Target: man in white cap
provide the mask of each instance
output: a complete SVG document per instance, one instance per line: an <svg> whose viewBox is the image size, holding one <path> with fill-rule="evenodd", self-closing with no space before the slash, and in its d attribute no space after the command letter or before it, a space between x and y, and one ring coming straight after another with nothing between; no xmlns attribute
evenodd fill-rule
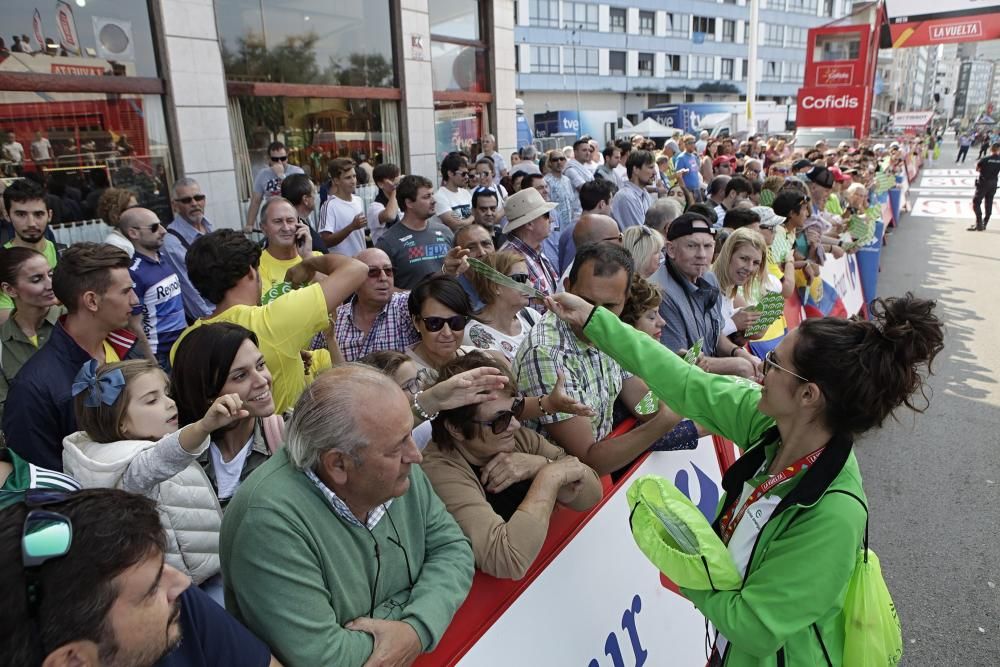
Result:
<svg viewBox="0 0 1000 667"><path fill-rule="evenodd" d="M542 253L542 244L551 232L549 213L559 205L545 201L541 194L534 188L526 188L509 197L505 203L505 212L508 220L502 231L509 239L499 250L514 252L523 256L528 269L529 280L533 287L547 295L554 294L558 288L558 274L550 261ZM543 314L546 310L543 303L535 303L531 306Z"/></svg>

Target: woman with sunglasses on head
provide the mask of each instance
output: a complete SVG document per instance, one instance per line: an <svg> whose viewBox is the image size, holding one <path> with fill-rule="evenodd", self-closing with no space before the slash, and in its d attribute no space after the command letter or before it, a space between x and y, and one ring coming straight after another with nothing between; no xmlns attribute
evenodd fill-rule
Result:
<svg viewBox="0 0 1000 667"><path fill-rule="evenodd" d="M485 305L465 329L463 341L464 345L499 353L510 366L521 343L541 316L533 309L528 307L530 298L523 292L495 283L476 271L471 271L470 280ZM527 285L529 276L523 256L506 250L485 256L481 260L491 268L519 283Z"/></svg>
<svg viewBox="0 0 1000 667"><path fill-rule="evenodd" d="M474 368L491 367L501 370L509 379L508 387L494 400L444 411L432 422L433 440L424 452L422 468L439 496L471 542L478 570L499 578L521 579L535 560L546 538L550 517L557 502L578 511L590 509L601 499L602 491L598 476L593 470L531 430L520 426L525 406L534 402L515 393L515 383L500 362L482 353L474 352L446 364L439 373L442 381Z"/></svg>
<svg viewBox="0 0 1000 667"><path fill-rule="evenodd" d="M496 193L498 202L497 217L498 220L503 217L503 209L504 203L509 195L504 185L495 181L495 165L493 160L488 157L482 157L475 162L473 173L473 192L482 189L488 190Z"/></svg>
<svg viewBox="0 0 1000 667"><path fill-rule="evenodd" d="M808 319L790 333L765 357L763 386L741 384L688 364L655 341L621 323L611 312L592 306L572 294L559 294L548 302L559 317L582 329L590 341L630 371L643 377L657 396L673 410L732 440L746 451L723 476L724 495L713 526L744 576L741 589L728 591L686 590L682 591L713 625L711 666L786 665L790 667L842 666L845 634L844 598L866 530L868 508L853 447L855 438L883 424L901 404L920 413L927 409L922 376L943 346L942 324L934 314L935 302L908 295L872 302L872 321L831 318ZM913 397L919 392L925 404Z"/></svg>

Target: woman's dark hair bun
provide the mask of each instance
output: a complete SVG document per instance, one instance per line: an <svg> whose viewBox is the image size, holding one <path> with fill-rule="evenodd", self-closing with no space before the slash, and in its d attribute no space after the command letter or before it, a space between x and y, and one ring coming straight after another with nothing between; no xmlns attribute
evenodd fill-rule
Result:
<svg viewBox="0 0 1000 667"><path fill-rule="evenodd" d="M943 329L941 321L934 313L936 302L907 295L874 300L870 306L871 321L830 318L807 319L798 327L799 339L793 354L795 366L800 374L818 384L826 397L825 422L844 433L859 434L882 424L901 404L920 413L928 408L928 397L924 383L925 372L929 373L932 362L943 347ZM915 403L917 393L922 400Z"/></svg>

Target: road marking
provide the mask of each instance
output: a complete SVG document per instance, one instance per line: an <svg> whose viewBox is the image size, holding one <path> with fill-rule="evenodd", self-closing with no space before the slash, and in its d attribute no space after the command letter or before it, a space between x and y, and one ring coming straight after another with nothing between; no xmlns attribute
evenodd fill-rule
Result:
<svg viewBox="0 0 1000 667"><path fill-rule="evenodd" d="M957 176L943 177L924 177L920 182L921 187L960 188L967 188L971 189L975 187L976 176L972 175L962 177Z"/></svg>
<svg viewBox="0 0 1000 667"><path fill-rule="evenodd" d="M916 199L908 216L915 217L975 218L972 208L971 198L956 199L952 198L926 197L921 196ZM994 198L994 209L1000 208L1000 200Z"/></svg>
<svg viewBox="0 0 1000 667"><path fill-rule="evenodd" d="M924 169L921 173L925 176L935 177L956 176L962 177L967 176L974 176L976 172L974 169L959 169Z"/></svg>

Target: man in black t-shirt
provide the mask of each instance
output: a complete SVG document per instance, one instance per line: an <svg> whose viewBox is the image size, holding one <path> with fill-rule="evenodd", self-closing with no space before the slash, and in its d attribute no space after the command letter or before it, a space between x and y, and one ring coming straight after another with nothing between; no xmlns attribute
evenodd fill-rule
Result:
<svg viewBox="0 0 1000 667"><path fill-rule="evenodd" d="M978 161L976 168L979 174L976 184L976 188L973 200L973 206L976 217L976 225L968 227L968 231L984 231L991 217L994 199L997 189L1000 172L1000 142L992 143L990 155ZM985 218L983 215L981 207L985 199Z"/></svg>
<svg viewBox="0 0 1000 667"><path fill-rule="evenodd" d="M154 500L114 489L92 489L66 494L26 495L24 501L0 511L0 586L4 599L0 612L0 665L80 664L129 665L135 667L273 667L278 664L271 656L270 649L190 581L187 576L163 561L166 541ZM21 551L34 557L34 562L26 563ZM42 536L40 545L32 538Z"/></svg>

